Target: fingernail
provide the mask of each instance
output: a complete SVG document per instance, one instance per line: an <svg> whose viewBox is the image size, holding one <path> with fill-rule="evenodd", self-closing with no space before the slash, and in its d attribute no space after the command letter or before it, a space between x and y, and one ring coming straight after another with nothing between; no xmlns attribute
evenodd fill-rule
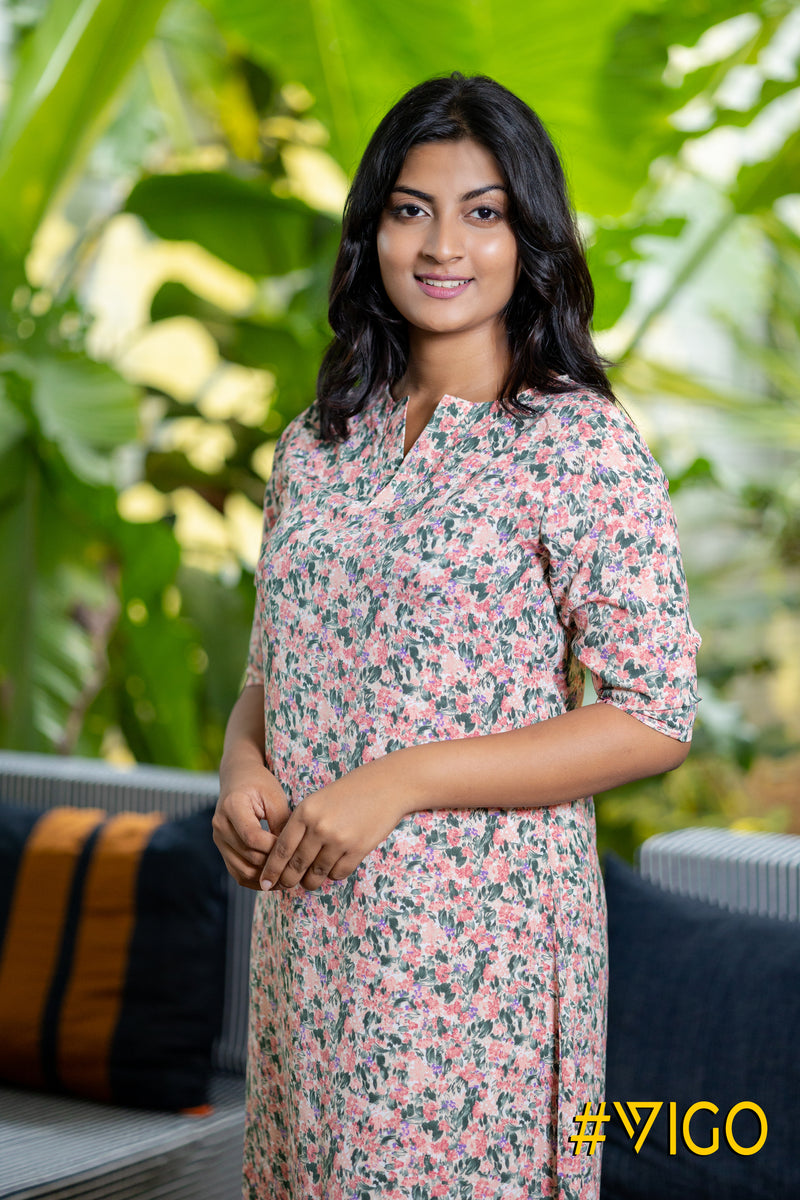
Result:
<svg viewBox="0 0 800 1200"><path fill-rule="evenodd" d="M260 886L262 890L267 891L271 889L273 885L271 881L262 878Z"/></svg>

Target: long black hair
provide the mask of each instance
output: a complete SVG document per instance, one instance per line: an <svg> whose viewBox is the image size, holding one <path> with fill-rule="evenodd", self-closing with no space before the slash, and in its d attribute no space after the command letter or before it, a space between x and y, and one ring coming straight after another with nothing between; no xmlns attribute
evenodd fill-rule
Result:
<svg viewBox="0 0 800 1200"><path fill-rule="evenodd" d="M605 369L610 364L598 354L589 332L594 304L594 290L558 154L539 117L519 97L486 75L468 76L457 71L419 83L407 92L380 121L362 157L344 207L342 236L329 291L329 322L334 335L324 354L317 380L321 439L344 441L348 434L347 417L361 411L372 392L399 379L406 373L409 346L407 322L388 298L381 278L376 241L379 218L411 147L425 143L471 139L488 149L504 173L509 192L508 217L517 242L521 272L515 289L502 313L512 359L497 400L507 413L529 416L532 411L518 394L528 387L552 393L584 386L615 400Z"/></svg>

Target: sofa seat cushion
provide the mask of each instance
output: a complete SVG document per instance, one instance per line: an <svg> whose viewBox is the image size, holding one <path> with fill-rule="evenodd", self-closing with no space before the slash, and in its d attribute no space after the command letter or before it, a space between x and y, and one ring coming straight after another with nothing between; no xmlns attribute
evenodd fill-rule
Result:
<svg viewBox="0 0 800 1200"><path fill-rule="evenodd" d="M23 1089L0 1087L0 1197L18 1200L109 1200L134 1196L139 1200L238 1200L241 1194L242 1146L244 1119L244 1080L242 1076L217 1074L211 1079L210 1096L214 1111L205 1117L158 1113L112 1106L84 1100L39 1094Z"/></svg>
<svg viewBox="0 0 800 1200"><path fill-rule="evenodd" d="M713 904L663 891L610 852L604 859L609 938L609 999L606 1094L608 1121L603 1132L602 1200L771 1200L800 1196L800 1159L797 1155L797 1098L800 1093L800 1056L796 1045L800 1011L800 923L725 910ZM634 1148L652 1109L640 1108L638 1124L629 1104L663 1102L637 1154ZM734 1112L726 1135L728 1116L742 1102L759 1107L766 1121L767 1138L755 1152L765 1125L751 1106ZM687 1141L682 1127L686 1112L700 1100L718 1109L701 1108L690 1116ZM612 1102L621 1103L634 1133L631 1138Z"/></svg>

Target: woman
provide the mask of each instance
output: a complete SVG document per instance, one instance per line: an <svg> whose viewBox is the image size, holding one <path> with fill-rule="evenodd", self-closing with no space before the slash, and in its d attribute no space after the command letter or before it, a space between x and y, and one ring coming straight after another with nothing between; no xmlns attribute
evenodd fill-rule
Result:
<svg viewBox="0 0 800 1200"><path fill-rule="evenodd" d="M251 1023L244 1195L252 1200L597 1198L601 1155L574 1154L575 1114L603 1098L607 971L605 901L596 850L592 792L674 768L687 754L696 703L694 658L699 640L689 620L683 571L663 475L614 397L589 333L593 293L556 153L541 123L522 101L491 79L454 74L413 87L381 120L351 186L331 289L330 322L335 335L319 372L317 398L279 437L268 488L247 683L227 727L215 837L231 873L242 885L258 889L251 962ZM581 707L584 667L592 673L598 702Z"/></svg>

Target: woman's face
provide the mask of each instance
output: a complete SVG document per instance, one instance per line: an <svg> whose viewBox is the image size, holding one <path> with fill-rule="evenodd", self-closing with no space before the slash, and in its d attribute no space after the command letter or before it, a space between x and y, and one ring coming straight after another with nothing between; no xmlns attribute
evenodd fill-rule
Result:
<svg viewBox="0 0 800 1200"><path fill-rule="evenodd" d="M390 300L410 325L428 332L460 332L493 325L513 293L519 273L517 244L509 223L506 181L492 153L473 140L419 144L410 149L381 214L377 234L377 248L382 280Z"/></svg>

